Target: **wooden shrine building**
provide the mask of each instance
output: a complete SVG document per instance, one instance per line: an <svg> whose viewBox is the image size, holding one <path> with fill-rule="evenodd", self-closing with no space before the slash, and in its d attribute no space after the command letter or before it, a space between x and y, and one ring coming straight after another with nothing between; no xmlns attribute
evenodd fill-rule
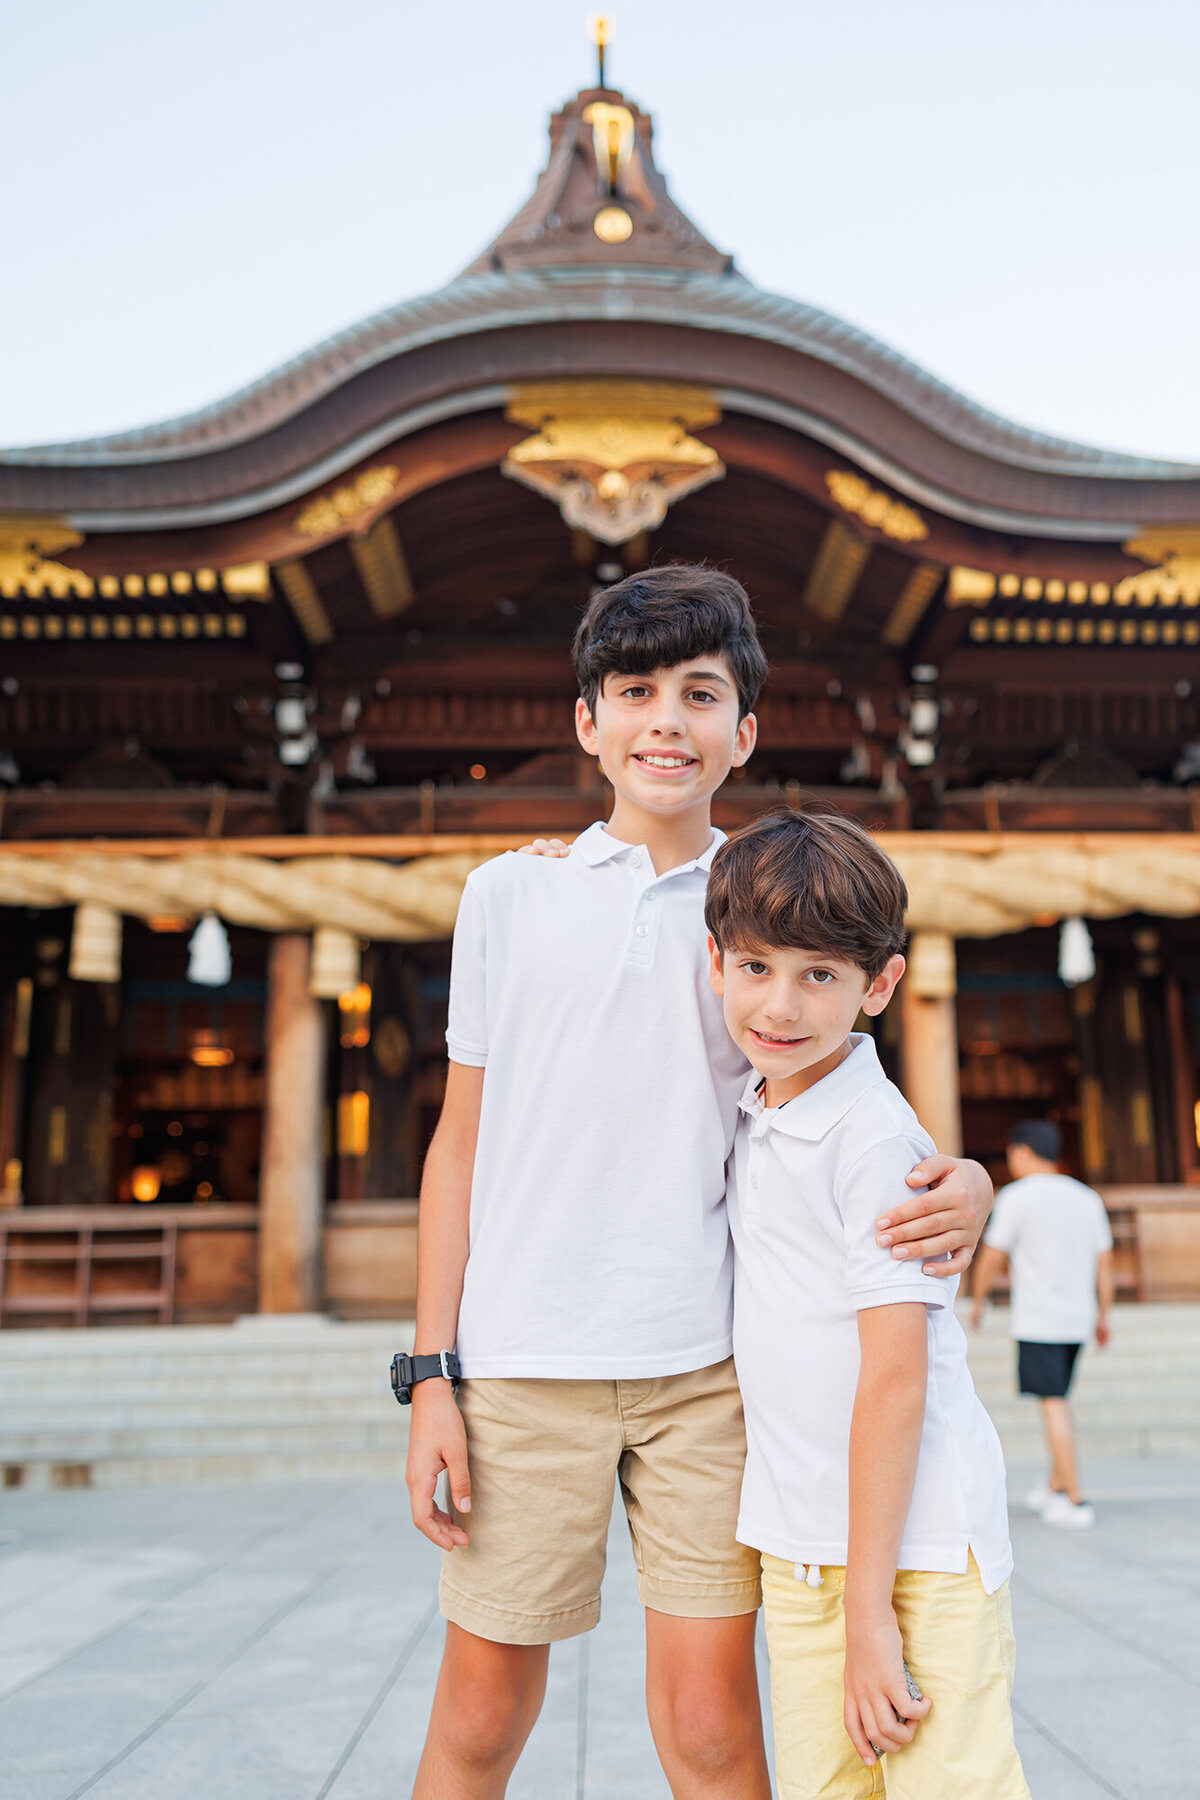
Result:
<svg viewBox="0 0 1200 1800"><path fill-rule="evenodd" d="M568 639L592 588L657 561L706 559L730 568L751 590L773 672L760 709L760 749L718 801L724 827L778 804L838 806L880 829L913 890L911 974L882 1028L885 1052L941 1146L976 1153L1000 1174L1006 1129L1032 1112L1064 1123L1070 1168L1103 1188L1120 1230L1127 1288L1152 1296L1200 1292L1200 468L1115 454L1037 434L981 409L843 321L754 287L676 206L654 161L651 119L618 90L584 90L552 118L547 167L521 211L449 286L354 327L224 402L185 418L100 439L0 452L0 1323L222 1318L257 1308L395 1314L411 1295L414 1194L442 1086L449 937L462 880L473 864L538 832L573 833L604 811L603 785L574 742Z"/></svg>

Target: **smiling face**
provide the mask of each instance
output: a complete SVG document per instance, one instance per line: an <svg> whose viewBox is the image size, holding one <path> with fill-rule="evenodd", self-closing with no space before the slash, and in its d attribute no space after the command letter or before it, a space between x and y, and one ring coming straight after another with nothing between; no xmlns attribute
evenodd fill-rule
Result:
<svg viewBox="0 0 1200 1800"><path fill-rule="evenodd" d="M881 973L872 980L854 963L816 951L788 948L729 950L722 953L710 936L711 980L715 992L723 997L725 1022L731 1036L757 1071L766 1078L766 1104L776 1106L813 1086L848 1055L848 1036L860 1011L873 1016L884 1010L905 967L903 956L893 956Z"/></svg>
<svg viewBox="0 0 1200 1800"><path fill-rule="evenodd" d="M581 698L576 711L577 733L584 749L597 757L617 799L610 827L616 835L640 841L639 817L682 814L697 809L707 810L711 797L731 769L746 763L755 743L756 723L751 713L739 721L738 693L729 663L723 655L704 655L691 662L647 674L606 676L593 714Z"/></svg>

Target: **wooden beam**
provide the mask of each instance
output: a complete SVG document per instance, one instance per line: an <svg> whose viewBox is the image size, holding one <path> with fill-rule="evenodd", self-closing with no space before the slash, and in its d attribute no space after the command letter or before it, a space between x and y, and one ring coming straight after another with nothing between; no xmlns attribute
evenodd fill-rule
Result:
<svg viewBox="0 0 1200 1800"><path fill-rule="evenodd" d="M382 618L394 617L411 606L416 596L402 545L391 514L384 514L364 536L349 538L348 547L374 614Z"/></svg>
<svg viewBox="0 0 1200 1800"><path fill-rule="evenodd" d="M870 553L870 547L838 520L833 519L826 528L802 596L803 604L821 618L835 622L843 615Z"/></svg>
<svg viewBox="0 0 1200 1800"><path fill-rule="evenodd" d="M266 1030L266 1103L263 1126L259 1246L259 1309L266 1313L315 1312L320 1300L320 1258L324 1168L321 1139L325 1028L320 1003L309 994L310 942L307 934L289 932L275 936L270 949Z"/></svg>
<svg viewBox="0 0 1200 1800"><path fill-rule="evenodd" d="M944 575L941 565L928 562L919 562L914 566L903 587L883 628L882 642L893 647L902 647L908 642L923 617Z"/></svg>
<svg viewBox="0 0 1200 1800"><path fill-rule="evenodd" d="M327 644L334 636L333 627L314 583L302 559L297 558L276 564L273 572L308 643L315 645Z"/></svg>

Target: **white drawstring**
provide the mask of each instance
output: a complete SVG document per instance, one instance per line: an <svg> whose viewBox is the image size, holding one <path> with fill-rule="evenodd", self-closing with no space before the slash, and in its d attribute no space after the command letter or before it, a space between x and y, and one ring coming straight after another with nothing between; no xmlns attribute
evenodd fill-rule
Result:
<svg viewBox="0 0 1200 1800"><path fill-rule="evenodd" d="M820 1566L816 1564L806 1566L802 1563L797 1563L794 1568L795 1577L797 1581L802 1581L811 1588L819 1588L823 1582Z"/></svg>

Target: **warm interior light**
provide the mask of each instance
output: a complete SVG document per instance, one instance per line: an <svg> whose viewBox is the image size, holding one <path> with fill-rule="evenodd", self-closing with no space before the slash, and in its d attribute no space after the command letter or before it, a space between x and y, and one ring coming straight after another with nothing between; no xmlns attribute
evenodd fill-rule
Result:
<svg viewBox="0 0 1200 1800"><path fill-rule="evenodd" d="M362 983L338 996L338 1005L341 1018L340 1043L343 1048L364 1047L370 1040L370 1015L372 992L369 984Z"/></svg>
<svg viewBox="0 0 1200 1800"><path fill-rule="evenodd" d="M370 1100L369 1094L362 1090L340 1095L338 1101L338 1144L340 1153L345 1156L366 1157L369 1146Z"/></svg>
<svg viewBox="0 0 1200 1800"><path fill-rule="evenodd" d="M210 1028L194 1031L189 1055L194 1064L201 1067L222 1067L234 1062L235 1056L233 1049L220 1043L218 1033Z"/></svg>
<svg viewBox="0 0 1200 1800"><path fill-rule="evenodd" d="M141 1202L151 1202L157 1199L161 1189L161 1177L159 1169L154 1166L138 1166L132 1171L131 1182L131 1190L134 1200Z"/></svg>
<svg viewBox="0 0 1200 1800"><path fill-rule="evenodd" d="M1200 1147L1200 1100L1196 1101L1194 1109L1194 1126L1197 1146Z"/></svg>
<svg viewBox="0 0 1200 1800"><path fill-rule="evenodd" d="M478 780L484 779L487 773L486 766L478 763L471 766L469 772L472 778Z"/></svg>
<svg viewBox="0 0 1200 1800"><path fill-rule="evenodd" d="M188 929L192 922L189 918L182 915L170 914L156 914L148 917L146 922L150 930L156 933L180 933Z"/></svg>

